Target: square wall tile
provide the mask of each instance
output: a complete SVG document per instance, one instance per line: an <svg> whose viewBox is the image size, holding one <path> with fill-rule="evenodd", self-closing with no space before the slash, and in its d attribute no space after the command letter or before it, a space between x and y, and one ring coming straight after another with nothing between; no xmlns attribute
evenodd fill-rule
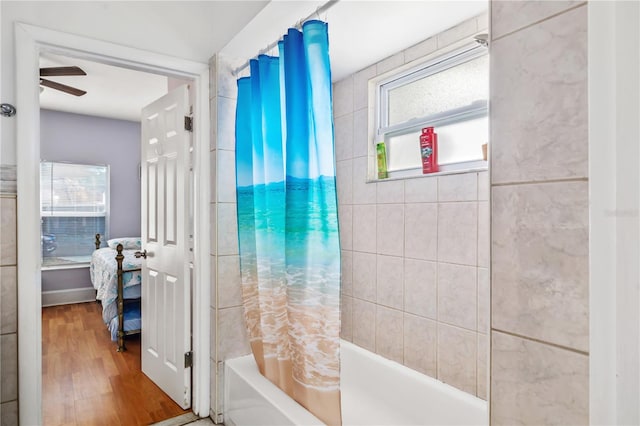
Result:
<svg viewBox="0 0 640 426"><path fill-rule="evenodd" d="M438 201L442 202L463 201L477 201L478 187L477 173L471 172L467 173L439 176L438 179Z"/></svg>
<svg viewBox="0 0 640 426"><path fill-rule="evenodd" d="M10 198L0 197L0 235L2 236L0 242L0 265L15 265L17 257L16 254L17 249L16 240L17 237L16 232L17 225L16 208L16 198L12 197Z"/></svg>
<svg viewBox="0 0 640 426"><path fill-rule="evenodd" d="M217 193L219 202L236 203L236 187L235 164L235 151L217 150L217 158L220 163L217 168L218 174L217 178L218 182Z"/></svg>
<svg viewBox="0 0 640 426"><path fill-rule="evenodd" d="M376 353L388 359L395 361L399 363L403 363L403 313L398 310L391 309L378 305L376 313Z"/></svg>
<svg viewBox="0 0 640 426"><path fill-rule="evenodd" d="M228 98L223 96L219 96L217 106L217 125L212 123L212 127L217 127L217 141L216 148L235 151L235 124L236 104L236 100Z"/></svg>
<svg viewBox="0 0 640 426"><path fill-rule="evenodd" d="M581 181L494 187L493 197L492 238L492 327L543 341L587 352L589 348L589 240L588 183Z"/></svg>
<svg viewBox="0 0 640 426"><path fill-rule="evenodd" d="M239 253L238 246L237 210L235 203L217 203L218 243L218 255L231 255Z"/></svg>
<svg viewBox="0 0 640 426"><path fill-rule="evenodd" d="M478 242L477 264L481 267L489 267L490 263L490 206L488 201L480 201L478 204L478 237L477 244Z"/></svg>
<svg viewBox="0 0 640 426"><path fill-rule="evenodd" d="M376 184L377 188L377 204L396 204L404 202L404 182L401 180L397 180L393 181L381 181Z"/></svg>
<svg viewBox="0 0 640 426"><path fill-rule="evenodd" d="M341 303L340 317L341 325L340 337L345 340L349 341L353 341L353 318L352 314L353 310L353 298L349 296L342 295L340 303Z"/></svg>
<svg viewBox="0 0 640 426"><path fill-rule="evenodd" d="M488 357L488 336L484 334L478 334L477 337L477 385L476 396L484 400L487 400L488 392L488 378L489 374L487 361Z"/></svg>
<svg viewBox="0 0 640 426"><path fill-rule="evenodd" d="M478 310L477 331L481 333L488 334L490 330L489 320L490 316L490 308L491 304L490 297L490 274L488 268L478 268Z"/></svg>
<svg viewBox="0 0 640 426"><path fill-rule="evenodd" d="M250 354L251 352L244 319L244 307L235 307L220 309L218 311L218 323L216 329L218 336L217 344L218 344L220 361L245 355Z"/></svg>
<svg viewBox="0 0 640 426"><path fill-rule="evenodd" d="M353 251L341 250L341 292L343 295L352 296L353 290Z"/></svg>
<svg viewBox="0 0 640 426"><path fill-rule="evenodd" d="M242 64L243 60L219 54L217 58L217 92L219 96L223 96L232 99L237 99L237 79L232 73L234 69Z"/></svg>
<svg viewBox="0 0 640 426"><path fill-rule="evenodd" d="M354 112L354 101L353 76L351 75L346 78L338 82L333 85L333 111L334 117L338 117Z"/></svg>
<svg viewBox="0 0 640 426"><path fill-rule="evenodd" d="M353 298L353 343L365 349L375 352L376 324L376 305L373 303Z"/></svg>
<svg viewBox="0 0 640 426"><path fill-rule="evenodd" d="M478 31L488 30L489 26L489 14L487 10L476 17Z"/></svg>
<svg viewBox="0 0 640 426"><path fill-rule="evenodd" d="M405 313L404 316L404 365L415 370L428 375L437 379L436 359L437 361L437 323L434 321Z"/></svg>
<svg viewBox="0 0 640 426"><path fill-rule="evenodd" d="M211 151L216 149L217 145L217 135L218 131L217 120L217 106L218 100L217 95L210 99L209 103L210 109L210 133L211 135L209 148Z"/></svg>
<svg viewBox="0 0 640 426"><path fill-rule="evenodd" d="M478 31L476 18L475 17L465 21L436 35L439 49L459 41L474 34Z"/></svg>
<svg viewBox="0 0 640 426"><path fill-rule="evenodd" d="M429 204L421 203L419 204L405 204L405 231L404 252L406 258L429 260L437 260L438 205L434 203Z"/></svg>
<svg viewBox="0 0 640 426"><path fill-rule="evenodd" d="M1 368L0 375L0 396L1 402L7 402L18 398L18 368L17 333L11 333L0 336L0 364Z"/></svg>
<svg viewBox="0 0 640 426"><path fill-rule="evenodd" d="M525 2L501 0L493 0L491 4L492 28L491 35L493 40L537 22L556 14L560 13L583 2L582 0L570 1L559 0L549 1L529 1Z"/></svg>
<svg viewBox="0 0 640 426"><path fill-rule="evenodd" d="M405 55L405 62L408 63L417 59L419 59L437 50L437 37L431 37L419 43L408 48L404 51Z"/></svg>
<svg viewBox="0 0 640 426"><path fill-rule="evenodd" d="M217 305L217 282L218 284L217 275L217 256L210 256L210 308L215 309Z"/></svg>
<svg viewBox="0 0 640 426"><path fill-rule="evenodd" d="M437 263L419 260L405 258L404 265L404 311L419 316L433 319L437 319Z"/></svg>
<svg viewBox="0 0 640 426"><path fill-rule="evenodd" d="M491 424L505 425L522 424L530 424L585 425L589 423L589 356L498 332L492 332L491 375Z"/></svg>
<svg viewBox="0 0 640 426"><path fill-rule="evenodd" d="M353 135L354 133L353 113L334 118L335 144L335 152L336 162L353 158Z"/></svg>
<svg viewBox="0 0 640 426"><path fill-rule="evenodd" d="M354 110L359 110L368 107L369 80L376 76L376 67L377 66L373 65L358 72L354 76Z"/></svg>
<svg viewBox="0 0 640 426"><path fill-rule="evenodd" d="M353 205L340 205L339 203L338 208L339 230L340 245L342 250L353 250Z"/></svg>
<svg viewBox="0 0 640 426"><path fill-rule="evenodd" d="M209 153L210 159L210 174L209 178L210 184L210 191L209 198L212 203L216 202L217 198L217 184L216 186L217 178L217 151L213 150Z"/></svg>
<svg viewBox="0 0 640 426"><path fill-rule="evenodd" d="M369 147L370 143L369 137L368 114L368 107L354 112L353 137L353 158L367 156L369 153Z"/></svg>
<svg viewBox="0 0 640 426"><path fill-rule="evenodd" d="M465 392L475 395L477 386L476 381L477 355L477 333L439 323L438 326L438 358L437 362L438 368L438 379Z"/></svg>
<svg viewBox="0 0 640 426"><path fill-rule="evenodd" d="M217 230L216 226L217 216L217 203L209 203L209 221L210 227L209 231L210 235L210 254L215 256L217 248L215 243L217 238Z"/></svg>
<svg viewBox="0 0 640 426"><path fill-rule="evenodd" d="M345 205L349 205L353 203L353 160L345 160L336 162L336 186L338 202L339 206Z"/></svg>
<svg viewBox="0 0 640 426"><path fill-rule="evenodd" d="M361 157L353 159L353 204L376 204L376 182L367 183L368 171L367 167L369 161L368 157Z"/></svg>
<svg viewBox="0 0 640 426"><path fill-rule="evenodd" d="M438 202L438 178L434 176L429 177L422 177L404 180L405 186L405 202L409 203Z"/></svg>
<svg viewBox="0 0 640 426"><path fill-rule="evenodd" d="M224 308L242 305L242 289L240 273L240 263L238 254L229 256L218 256L218 308Z"/></svg>
<svg viewBox="0 0 640 426"><path fill-rule="evenodd" d="M438 260L442 262L476 266L477 262L477 202L461 202L459 203L443 203L439 204L438 213Z"/></svg>
<svg viewBox="0 0 640 426"><path fill-rule="evenodd" d="M217 96L217 92L216 88L217 82L217 55L213 55L209 60L209 94L210 98Z"/></svg>
<svg viewBox="0 0 640 426"><path fill-rule="evenodd" d="M488 171L478 172L478 201L485 201L489 200L490 188L489 173Z"/></svg>
<svg viewBox="0 0 640 426"><path fill-rule="evenodd" d="M369 253L353 252L353 296L357 298L373 302L376 302L376 273L377 269L376 264L376 255Z"/></svg>
<svg viewBox="0 0 640 426"><path fill-rule="evenodd" d="M376 245L377 253L395 256L404 256L404 205L400 204L378 204L377 209L377 240Z"/></svg>
<svg viewBox="0 0 640 426"><path fill-rule="evenodd" d="M19 417L18 416L18 400L14 401L8 402L1 404L0 409L1 416L0 419L0 426L17 426Z"/></svg>
<svg viewBox="0 0 640 426"><path fill-rule="evenodd" d="M476 331L477 327L477 268L473 266L468 266L438 263L438 320L442 322L471 330Z"/></svg>
<svg viewBox="0 0 640 426"><path fill-rule="evenodd" d="M491 109L490 113L491 129L492 184L535 181L572 178L583 178L588 176L588 105L587 74L587 7L580 7L494 42L491 47Z"/></svg>
<svg viewBox="0 0 640 426"><path fill-rule="evenodd" d="M376 218L377 214L377 209L376 205L353 205L353 247L354 251L359 251L372 253L376 252L377 241L376 226L377 222Z"/></svg>
<svg viewBox="0 0 640 426"><path fill-rule="evenodd" d="M377 74L380 75L393 70L403 65L405 61L404 60L404 53L405 52L401 51L380 61L376 64L377 68Z"/></svg>
<svg viewBox="0 0 640 426"><path fill-rule="evenodd" d="M376 301L378 305L383 305L392 308L402 310L404 301L403 274L404 270L402 257L397 257L377 255L377 282Z"/></svg>
<svg viewBox="0 0 640 426"><path fill-rule="evenodd" d="M16 266L5 266L0 268L0 283L1 287L0 300L0 334L17 333L17 283Z"/></svg>

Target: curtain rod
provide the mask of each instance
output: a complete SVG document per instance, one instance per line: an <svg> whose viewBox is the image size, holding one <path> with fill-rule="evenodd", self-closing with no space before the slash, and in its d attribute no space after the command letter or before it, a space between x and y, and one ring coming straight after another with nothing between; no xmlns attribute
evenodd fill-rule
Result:
<svg viewBox="0 0 640 426"><path fill-rule="evenodd" d="M300 20L296 23L295 28L300 29L303 23L309 20L315 16L323 13L328 10L333 6L341 0L330 0L325 3L317 8L315 11L305 18ZM267 53L278 45L280 38L259 51L258 55ZM248 59L244 64L236 68L232 71L232 75L235 77L242 71L249 66L250 62Z"/></svg>

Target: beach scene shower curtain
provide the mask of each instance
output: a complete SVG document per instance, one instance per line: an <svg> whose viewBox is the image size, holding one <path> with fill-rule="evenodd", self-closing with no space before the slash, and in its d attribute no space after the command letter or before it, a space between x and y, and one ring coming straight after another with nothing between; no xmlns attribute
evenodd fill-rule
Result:
<svg viewBox="0 0 640 426"><path fill-rule="evenodd" d="M340 257L335 180L334 142L327 23L309 20L300 31L291 28L278 45L278 56L261 55L250 61L250 77L239 78L236 117L236 171L238 226L243 299L246 323L252 350L261 373L324 422L331 425L341 425L339 380L340 282Z"/></svg>

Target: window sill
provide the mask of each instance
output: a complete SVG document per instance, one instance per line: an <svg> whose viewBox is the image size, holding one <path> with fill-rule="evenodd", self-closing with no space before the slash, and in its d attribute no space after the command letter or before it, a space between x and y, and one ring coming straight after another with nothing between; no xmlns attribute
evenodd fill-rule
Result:
<svg viewBox="0 0 640 426"><path fill-rule="evenodd" d="M41 271L61 270L76 269L88 268L90 266L89 263L77 263L73 264L59 265L45 266L41 266Z"/></svg>
<svg viewBox="0 0 640 426"><path fill-rule="evenodd" d="M485 161L483 166L479 166L457 169L445 170L433 173L423 174L421 168L412 169L390 172L390 177L383 179L373 179L367 180L367 183L373 183L421 178L442 176L459 174L474 173L488 171L488 163Z"/></svg>

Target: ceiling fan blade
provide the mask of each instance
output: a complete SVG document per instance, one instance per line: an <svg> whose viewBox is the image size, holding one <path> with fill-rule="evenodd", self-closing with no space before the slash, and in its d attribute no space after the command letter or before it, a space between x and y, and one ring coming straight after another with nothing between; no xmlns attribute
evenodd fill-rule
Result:
<svg viewBox="0 0 640 426"><path fill-rule="evenodd" d="M40 85L61 91L70 94L77 96L82 96L88 92L76 88L55 82L48 80L44 79L40 79Z"/></svg>
<svg viewBox="0 0 640 426"><path fill-rule="evenodd" d="M76 66L69 66L67 67L52 67L40 68L40 76L69 76L86 75L86 73L80 68Z"/></svg>

